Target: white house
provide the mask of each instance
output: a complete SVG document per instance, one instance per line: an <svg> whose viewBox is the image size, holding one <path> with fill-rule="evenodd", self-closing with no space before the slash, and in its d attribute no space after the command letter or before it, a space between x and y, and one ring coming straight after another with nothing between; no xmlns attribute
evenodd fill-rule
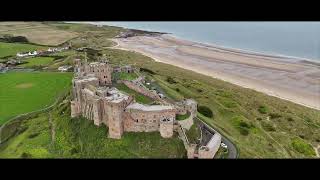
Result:
<svg viewBox="0 0 320 180"><path fill-rule="evenodd" d="M72 69L72 66L60 66L58 69L59 71L64 72L68 71L71 67Z"/></svg>
<svg viewBox="0 0 320 180"><path fill-rule="evenodd" d="M17 53L16 56L19 57L23 57L28 56L28 53Z"/></svg>

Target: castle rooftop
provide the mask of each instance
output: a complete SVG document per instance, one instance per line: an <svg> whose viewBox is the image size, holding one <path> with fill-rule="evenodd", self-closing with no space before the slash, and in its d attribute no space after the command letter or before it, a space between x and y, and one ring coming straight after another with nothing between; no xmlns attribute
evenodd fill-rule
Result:
<svg viewBox="0 0 320 180"><path fill-rule="evenodd" d="M90 75L90 73L88 76L78 77L73 78L78 82L88 82L97 80L99 79L95 77Z"/></svg>
<svg viewBox="0 0 320 180"><path fill-rule="evenodd" d="M92 66L96 66L105 65L107 63L103 62L92 62L88 65Z"/></svg>
<svg viewBox="0 0 320 180"><path fill-rule="evenodd" d="M131 104L125 108L128 109L136 110L147 111L157 111L168 110L172 110L175 108L171 106L159 105L145 105L137 103L133 103Z"/></svg>
<svg viewBox="0 0 320 180"><path fill-rule="evenodd" d="M126 100L130 97L129 96L121 92L117 89L113 87L114 88L110 88L107 90L107 94L104 98L109 101L114 103L118 103L124 100Z"/></svg>

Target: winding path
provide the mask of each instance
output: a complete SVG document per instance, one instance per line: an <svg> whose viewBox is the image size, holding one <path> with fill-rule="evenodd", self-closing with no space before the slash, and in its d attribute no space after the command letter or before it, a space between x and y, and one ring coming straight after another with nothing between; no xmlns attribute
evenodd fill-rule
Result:
<svg viewBox="0 0 320 180"><path fill-rule="evenodd" d="M213 134L216 133L217 133L221 134L222 138L221 136L222 139L221 139L223 143L227 145L228 149L228 157L226 158L231 159L236 159L238 156L238 151L235 145L227 138L222 134L216 130L214 129L206 123L199 119L200 118L195 117L194 120L198 120L197 121L202 123L202 127L204 128Z"/></svg>

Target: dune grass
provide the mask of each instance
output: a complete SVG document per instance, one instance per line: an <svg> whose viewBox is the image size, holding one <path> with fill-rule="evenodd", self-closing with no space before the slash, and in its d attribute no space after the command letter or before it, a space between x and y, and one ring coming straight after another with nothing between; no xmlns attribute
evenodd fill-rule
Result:
<svg viewBox="0 0 320 180"><path fill-rule="evenodd" d="M192 98L196 100L200 106L207 106L213 113L213 117L209 118L200 114L201 118L206 122L219 130L236 144L240 152L240 158L266 158L315 157L310 153L303 153L293 147L292 137L302 137L305 142L315 147L320 143L320 111L309 108L255 91L231 84L227 82L170 65L154 61L154 60L139 53L113 49L108 49L103 51L113 64L130 64L135 63L136 66L146 69L152 73L148 73L150 77L156 81L169 97L176 100L180 100L184 98ZM272 117L268 122L267 127L265 122L268 116ZM173 81L167 82L169 75Z"/></svg>

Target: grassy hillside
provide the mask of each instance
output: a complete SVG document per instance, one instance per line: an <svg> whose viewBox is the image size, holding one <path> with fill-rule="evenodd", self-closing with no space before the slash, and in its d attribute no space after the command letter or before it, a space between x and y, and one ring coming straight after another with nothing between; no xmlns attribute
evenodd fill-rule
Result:
<svg viewBox="0 0 320 180"><path fill-rule="evenodd" d="M108 49L103 51L113 63L130 64L134 63L138 66L153 72L148 74L159 84L169 97L173 99L180 100L184 98L193 98L198 101L199 105L209 107L213 113L213 117L209 118L200 115L203 120L225 133L226 136L235 142L240 151L240 157L244 158L248 157L263 158L315 157L315 151L311 148L317 146L320 142L320 111L315 110L251 90L244 88L216 79L187 70L170 65L154 61L150 58L142 55L138 53L112 49ZM303 145L296 145L301 143Z"/></svg>
<svg viewBox="0 0 320 180"><path fill-rule="evenodd" d="M48 65L53 62L54 58L52 57L36 57L32 58L29 58L24 61L27 62L27 63L19 65L21 67L28 68L39 67L43 67Z"/></svg>
<svg viewBox="0 0 320 180"><path fill-rule="evenodd" d="M4 74L0 74L0 106L1 104L0 113L0 124L4 123L4 122L10 118L20 114L25 113L43 108L52 104L57 96L62 92L70 88L71 84L72 73L54 73L44 72L38 73L16 72L12 72Z"/></svg>
<svg viewBox="0 0 320 180"><path fill-rule="evenodd" d="M53 46L56 46L78 36L79 35L77 32L73 32L62 30L53 26L50 26L44 23L38 22L0 22L0 34L9 34L15 36L23 36L27 38L29 42L37 44Z"/></svg>
<svg viewBox="0 0 320 180"><path fill-rule="evenodd" d="M51 112L38 115L38 117L24 121L18 125L21 133L0 146L0 158L186 158L186 153L182 141L176 137L168 139L162 138L159 132L145 133L124 133L122 140L116 140L107 138L108 129L104 125L100 127L95 126L92 122L85 119L70 119L70 104L66 103L59 106Z"/></svg>

